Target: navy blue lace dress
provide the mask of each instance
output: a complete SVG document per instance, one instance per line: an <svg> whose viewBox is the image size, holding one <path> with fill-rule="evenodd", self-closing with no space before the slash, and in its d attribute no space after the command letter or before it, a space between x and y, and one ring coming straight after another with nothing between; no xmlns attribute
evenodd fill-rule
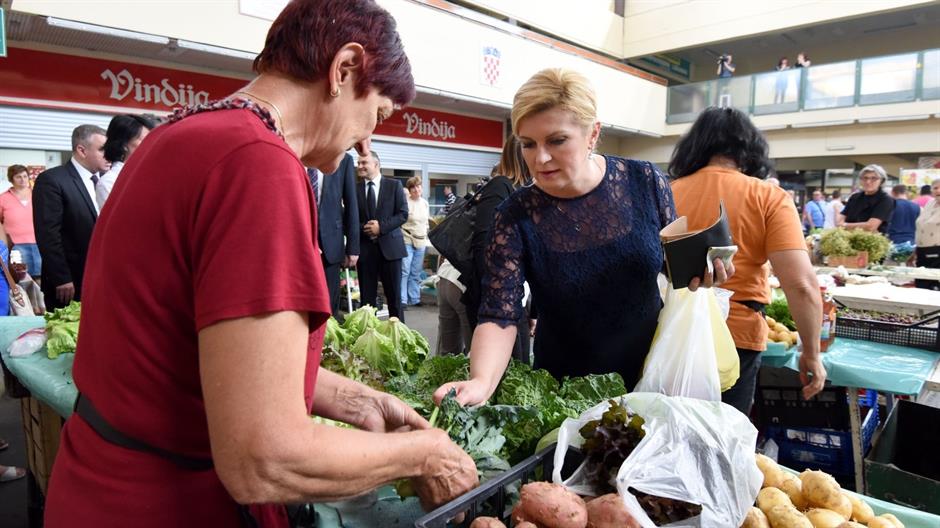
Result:
<svg viewBox="0 0 940 528"><path fill-rule="evenodd" d="M664 263L658 231L676 217L668 179L651 163L608 156L606 173L600 184L586 195L571 199L554 198L533 186L518 190L499 206L486 256L487 269L482 281L483 297L479 313L479 322L494 322L503 327L516 324L522 313L523 281L528 281L539 316L534 345L535 367L546 369L557 378L598 373L620 372L630 389L638 379L656 327L661 304L656 278Z"/></svg>

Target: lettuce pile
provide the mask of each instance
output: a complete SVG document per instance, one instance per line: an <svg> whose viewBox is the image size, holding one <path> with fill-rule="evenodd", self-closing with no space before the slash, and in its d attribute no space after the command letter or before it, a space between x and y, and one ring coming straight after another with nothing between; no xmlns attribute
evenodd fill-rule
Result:
<svg viewBox="0 0 940 528"><path fill-rule="evenodd" d="M72 301L68 306L45 313L47 343L46 343L48 359L56 359L60 354L69 353L74 353L77 345L81 307L81 302Z"/></svg>
<svg viewBox="0 0 940 528"><path fill-rule="evenodd" d="M409 328L396 318L380 321L376 316L376 309L367 305L348 315L341 326L333 317L327 321L321 358L321 367L384 391L386 381L397 376L416 373L429 352L429 344L421 334Z"/></svg>

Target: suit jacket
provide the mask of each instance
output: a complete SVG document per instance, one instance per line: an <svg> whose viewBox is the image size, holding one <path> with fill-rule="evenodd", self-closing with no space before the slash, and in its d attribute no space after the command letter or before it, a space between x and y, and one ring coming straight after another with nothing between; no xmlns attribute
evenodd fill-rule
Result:
<svg viewBox="0 0 940 528"><path fill-rule="evenodd" d="M356 190L355 168L352 156L347 153L336 172L323 177L320 200L318 208L319 245L326 262L330 264L341 263L346 255L359 255L360 229ZM315 189L316 182L313 178L313 170L307 172L311 177L311 183Z"/></svg>
<svg viewBox="0 0 940 528"><path fill-rule="evenodd" d="M75 300L80 300L86 257L93 229L97 219L97 212L90 196L78 172L71 162L45 171L37 177L33 191L33 218L36 238L42 259L42 291L47 295L55 296L56 287L71 282L75 285Z"/></svg>
<svg viewBox="0 0 940 528"><path fill-rule="evenodd" d="M384 258L388 260L402 259L407 255L400 227L408 220L408 210L402 184L396 179L383 177L376 201L376 218L380 226L380 237L374 242L360 229L368 220L366 193L366 180L357 183L357 196L359 205L360 231L360 244L372 244L377 242Z"/></svg>

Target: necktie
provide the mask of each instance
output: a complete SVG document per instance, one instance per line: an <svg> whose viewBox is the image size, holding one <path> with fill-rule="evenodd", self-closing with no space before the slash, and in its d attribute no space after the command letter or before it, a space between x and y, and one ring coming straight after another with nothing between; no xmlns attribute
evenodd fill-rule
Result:
<svg viewBox="0 0 940 528"><path fill-rule="evenodd" d="M315 199L318 206L320 201L321 186L320 179L320 174L318 170L313 177Z"/></svg>
<svg viewBox="0 0 940 528"><path fill-rule="evenodd" d="M99 179L97 173L92 173L91 177L92 183L93 181L93 186L97 186Z"/></svg>
<svg viewBox="0 0 940 528"><path fill-rule="evenodd" d="M368 182L367 199L367 209L368 219L371 220L375 219L376 207L376 197L374 187L374 182L370 181Z"/></svg>

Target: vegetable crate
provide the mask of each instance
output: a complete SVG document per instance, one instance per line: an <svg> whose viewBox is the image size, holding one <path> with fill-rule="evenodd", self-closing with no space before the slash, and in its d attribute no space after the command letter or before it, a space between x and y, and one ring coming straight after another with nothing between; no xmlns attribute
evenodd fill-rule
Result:
<svg viewBox="0 0 940 528"><path fill-rule="evenodd" d="M841 337L871 341L880 343L940 351L940 312L934 312L923 320L910 324L858 319L842 316L837 317L836 336Z"/></svg>
<svg viewBox="0 0 940 528"><path fill-rule="evenodd" d="M59 446L59 441L63 420L50 406L33 397L21 399L22 420L24 428L26 442L28 467L34 478L41 492L45 494L49 478L51 474L54 460Z"/></svg>
<svg viewBox="0 0 940 528"><path fill-rule="evenodd" d="M788 368L761 367L759 374L759 380L755 395L755 407L758 429L762 431L767 427L811 427L827 429L848 430L851 426L848 411L848 402L846 388L832 386L828 382L821 392L809 400L804 400L801 393L802 387L798 373ZM859 396L859 405L863 407L873 407L876 403L877 393L868 390L864 397Z"/></svg>
<svg viewBox="0 0 940 528"><path fill-rule="evenodd" d="M766 437L773 440L779 447L778 462L782 465L798 470L809 469L821 470L831 474L845 487L853 490L855 472L851 432L832 429L808 427L769 426L763 431ZM870 406L863 420L861 430L863 455L869 451L874 433L879 423L879 415L877 403L877 393L869 390L865 402L860 399L859 406Z"/></svg>
<svg viewBox="0 0 940 528"><path fill-rule="evenodd" d="M554 465L554 456L556 444L549 446L495 477L483 483L479 487L418 519L415 523L415 528L439 528L452 527L465 528L476 518L482 516L497 517L509 527L511 510L519 490L523 485L531 481L541 481L550 480ZM580 455L575 449L569 449L565 462L565 471L569 472L582 462ZM461 513L466 513L465 517L461 523L452 520Z"/></svg>

